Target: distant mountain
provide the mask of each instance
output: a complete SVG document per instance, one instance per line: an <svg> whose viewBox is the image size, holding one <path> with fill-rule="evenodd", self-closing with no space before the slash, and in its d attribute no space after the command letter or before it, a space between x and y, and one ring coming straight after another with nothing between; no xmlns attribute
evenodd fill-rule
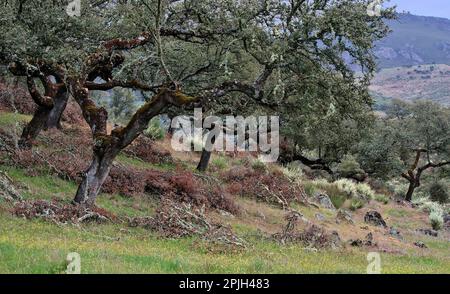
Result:
<svg viewBox="0 0 450 294"><path fill-rule="evenodd" d="M450 20L443 18L419 16L408 14L399 14L398 19L387 22L392 30L392 32L389 36L378 43L375 50L376 55L379 59L378 63L380 68L388 68L395 67L437 63L438 64L446 64L450 65Z"/></svg>

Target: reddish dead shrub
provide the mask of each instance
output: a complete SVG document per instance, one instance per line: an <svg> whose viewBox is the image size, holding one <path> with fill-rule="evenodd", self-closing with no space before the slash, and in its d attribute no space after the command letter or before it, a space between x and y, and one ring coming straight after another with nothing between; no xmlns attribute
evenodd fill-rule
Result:
<svg viewBox="0 0 450 294"><path fill-rule="evenodd" d="M35 104L29 95L28 91L19 86L11 85L4 83L0 82L0 110L12 112L16 111L19 113L28 115L33 114L36 108Z"/></svg>
<svg viewBox="0 0 450 294"><path fill-rule="evenodd" d="M62 117L62 121L72 125L83 126L89 127L88 126L83 117L82 112L79 106L78 105L73 99L69 99L66 108L63 113Z"/></svg>
<svg viewBox="0 0 450 294"><path fill-rule="evenodd" d="M203 206L209 209L218 209L227 211L234 214L238 213L238 208L229 194L220 188L220 184L216 182L210 183L200 179L192 173L180 169L174 172L140 169L116 163L112 168L102 188L103 192L111 194L119 194L130 197L146 193L154 195L161 199L170 199L177 202L190 203L197 207ZM64 179L79 182L83 173L90 163L92 154L92 141L88 129L76 127L66 127L63 131L55 130L44 132L38 139L38 146L30 150L17 150L3 159L5 163L26 170L28 175L35 176L51 172Z"/></svg>
<svg viewBox="0 0 450 294"><path fill-rule="evenodd" d="M129 146L124 150L125 154L136 157L146 162L158 164L162 164L173 163L174 161L169 151L163 149L158 147L152 140L144 136L140 136Z"/></svg>
<svg viewBox="0 0 450 294"><path fill-rule="evenodd" d="M281 172L276 170L270 171L262 171L244 167L235 167L222 174L224 180L228 184L227 191L232 194L237 194L244 197L249 197L257 200L280 205L285 208L289 206L289 204L295 201L302 202L305 196L303 188L297 184L293 183Z"/></svg>
<svg viewBox="0 0 450 294"><path fill-rule="evenodd" d="M37 175L41 173L50 171L57 174L60 178L77 181L81 179L81 174L87 167L90 161L91 155L91 148L92 144L86 132L80 129L72 128L66 128L63 132L56 130L51 130L44 132L39 138L39 148L35 148L31 150L16 150L9 159L9 164L25 169L29 175Z"/></svg>
<svg viewBox="0 0 450 294"><path fill-rule="evenodd" d="M146 184L146 176L144 171L142 171L120 165L121 166L113 166L108 177L103 186L102 189L103 192L111 194L122 194L120 195L131 197L139 194L144 193Z"/></svg>
<svg viewBox="0 0 450 294"><path fill-rule="evenodd" d="M239 208L234 202L231 196L218 186L211 186L195 176L193 173L185 171L167 172L152 170L143 170L117 165L112 168L109 176L103 186L102 191L111 194L119 194L130 197L140 194L145 193L155 196L161 200L168 199L180 203L189 203L197 207L204 207L208 209L217 209L226 211L235 214L239 213Z"/></svg>

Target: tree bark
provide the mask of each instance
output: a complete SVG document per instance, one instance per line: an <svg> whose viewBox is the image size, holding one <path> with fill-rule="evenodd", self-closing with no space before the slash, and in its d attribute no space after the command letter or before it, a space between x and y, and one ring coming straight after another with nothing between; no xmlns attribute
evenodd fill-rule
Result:
<svg viewBox="0 0 450 294"><path fill-rule="evenodd" d="M206 143L208 148L203 148L201 156L199 163L197 167L197 170L201 172L205 172L207 170L210 160L212 152L211 151L214 145L216 140L216 136L214 132L210 131L214 128L214 124L209 130L210 130Z"/></svg>
<svg viewBox="0 0 450 294"><path fill-rule="evenodd" d="M50 113L52 109L42 106L38 106L38 107L34 114L32 119L23 130L21 137L19 141L19 148L24 149L30 149L34 140L35 140L41 131L46 128L47 121Z"/></svg>
<svg viewBox="0 0 450 294"><path fill-rule="evenodd" d="M19 142L19 147L23 149L28 149L32 147L32 144L42 130L47 128L50 114L55 108L55 98L57 94L61 94L64 87L55 86L48 77L41 76L40 78L45 88L45 93L41 94L37 88L33 76L29 75L27 78L27 84L30 95L38 107L34 114L32 119L24 129Z"/></svg>
<svg viewBox="0 0 450 294"><path fill-rule="evenodd" d="M199 163L197 167L197 170L203 172L207 170L211 156L211 151L207 151L206 149L203 149Z"/></svg>
<svg viewBox="0 0 450 294"><path fill-rule="evenodd" d="M148 126L149 121L154 117L158 115L170 105L181 106L197 99L182 94L178 89L174 90L165 88L161 88L153 98L138 109L129 122L126 127L118 127L112 130L111 134L107 134L107 124L108 114L105 108L96 106L95 102L89 97L89 88L85 86L84 81L77 79L69 81L76 101L82 109L84 118L89 125L91 129L94 142L92 163L86 171L80 184L73 203L89 206L94 205L101 188L109 173L115 158L119 153L136 139Z"/></svg>
<svg viewBox="0 0 450 294"><path fill-rule="evenodd" d="M405 198L406 201L410 202L412 201L412 197L417 186L415 181L410 181L409 187L407 192Z"/></svg>
<svg viewBox="0 0 450 294"><path fill-rule="evenodd" d="M66 88L64 87L58 91L54 99L54 105L53 109L49 113L45 128L46 129L50 129L55 128L60 129L62 128L61 121L62 116L64 111L66 108L68 101L69 96Z"/></svg>
<svg viewBox="0 0 450 294"><path fill-rule="evenodd" d="M117 155L117 151L109 151L105 152L98 150L94 152L92 163L85 173L77 191L74 201L74 203L81 205L91 206L95 204L96 199L101 190L102 186L110 172L114 159Z"/></svg>

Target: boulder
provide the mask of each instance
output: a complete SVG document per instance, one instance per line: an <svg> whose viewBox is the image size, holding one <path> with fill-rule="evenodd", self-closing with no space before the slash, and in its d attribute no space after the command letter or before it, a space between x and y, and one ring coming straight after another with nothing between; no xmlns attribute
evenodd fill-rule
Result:
<svg viewBox="0 0 450 294"><path fill-rule="evenodd" d="M354 222L352 218L352 216L350 212L344 209L339 209L337 213L336 219L336 223L339 224L342 222L344 222L350 224L354 224Z"/></svg>
<svg viewBox="0 0 450 294"><path fill-rule="evenodd" d="M443 226L445 230L449 230L450 232L450 214L445 214L443 218L444 222L444 225Z"/></svg>
<svg viewBox="0 0 450 294"><path fill-rule="evenodd" d="M365 246L370 247L376 247L378 243L374 242L373 234L371 233L369 233L365 238L365 240L357 239L353 239L349 240L349 244L354 247L361 247Z"/></svg>
<svg viewBox="0 0 450 294"><path fill-rule="evenodd" d="M417 247L424 249L428 248L424 243L419 241L420 242L416 242L413 244Z"/></svg>
<svg viewBox="0 0 450 294"><path fill-rule="evenodd" d="M370 233L366 236L364 243L365 246L374 247L372 246L377 246L377 245L374 241L373 235L374 234Z"/></svg>
<svg viewBox="0 0 450 294"><path fill-rule="evenodd" d="M320 192L314 195L314 201L320 205L321 207L332 210L336 210L336 209L328 195L324 193Z"/></svg>
<svg viewBox="0 0 450 294"><path fill-rule="evenodd" d="M379 212L375 211L371 211L367 212L364 218L364 221L369 224L371 224L375 226L381 226L385 228L387 227L387 225L386 223Z"/></svg>
<svg viewBox="0 0 450 294"><path fill-rule="evenodd" d="M326 220L326 218L323 214L317 213L316 215L315 213L315 217L318 221L322 221L321 222Z"/></svg>
<svg viewBox="0 0 450 294"><path fill-rule="evenodd" d="M390 235L395 238L399 240L403 240L403 238L400 232L396 228L392 227L391 227L389 231L389 235Z"/></svg>
<svg viewBox="0 0 450 294"><path fill-rule="evenodd" d="M430 229L418 229L417 231L425 235L433 237L438 237L438 232L434 230Z"/></svg>
<svg viewBox="0 0 450 294"><path fill-rule="evenodd" d="M335 249L343 247L342 246L342 241L337 231L332 231L329 237L330 239L330 241L331 247Z"/></svg>

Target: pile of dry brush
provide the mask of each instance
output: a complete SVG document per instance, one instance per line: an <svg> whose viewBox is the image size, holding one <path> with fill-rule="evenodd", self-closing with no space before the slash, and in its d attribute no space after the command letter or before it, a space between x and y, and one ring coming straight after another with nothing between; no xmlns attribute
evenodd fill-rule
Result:
<svg viewBox="0 0 450 294"><path fill-rule="evenodd" d="M104 222L108 222L116 220L115 216L105 210L95 207L86 208L86 207L68 204L58 200L49 201L41 200L34 201L22 201L16 202L11 212L18 217L22 217L28 219L34 219L39 218L54 222L58 224L79 224L89 222L95 222L99 223Z"/></svg>
<svg viewBox="0 0 450 294"><path fill-rule="evenodd" d="M338 233L334 231L329 233L323 228L310 223L299 213L295 211L290 211L285 218L287 222L282 231L271 236L277 241L284 245L290 243L299 243L308 248L322 249L325 248L338 248L342 246L342 243ZM306 223L306 228L300 231L297 228L301 220Z"/></svg>
<svg viewBox="0 0 450 294"><path fill-rule="evenodd" d="M142 227L154 231L167 238L179 238L189 236L197 236L206 241L236 247L240 247L244 248L248 246L247 242L233 233L231 227L222 225L217 223L211 222L207 216L204 207L199 207L186 203L179 203L166 199L161 204L154 217L143 217L130 219L128 224L132 227Z"/></svg>

